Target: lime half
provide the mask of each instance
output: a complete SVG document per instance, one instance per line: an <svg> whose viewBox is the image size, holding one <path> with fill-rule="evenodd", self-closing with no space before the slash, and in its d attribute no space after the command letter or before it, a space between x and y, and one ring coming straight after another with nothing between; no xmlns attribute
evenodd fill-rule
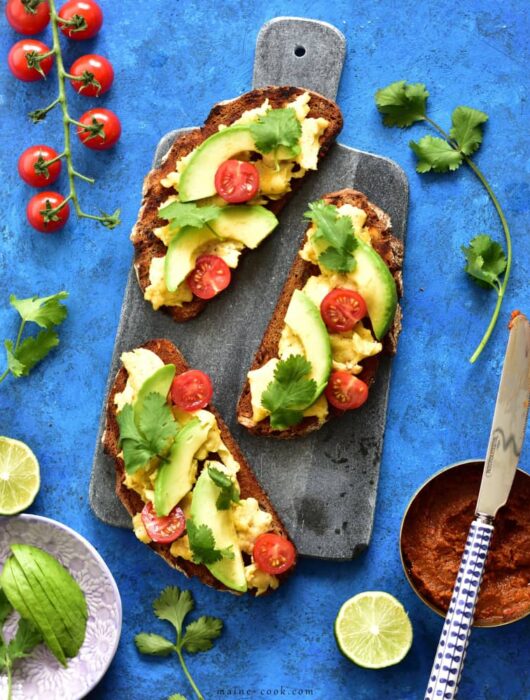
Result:
<svg viewBox="0 0 530 700"><path fill-rule="evenodd" d="M411 622L402 604L387 592L363 592L349 599L342 605L335 622L335 636L340 651L349 659L360 666L373 669L383 668L399 663L406 655L412 644L413 634Z"/></svg>
<svg viewBox="0 0 530 700"><path fill-rule="evenodd" d="M0 437L0 515L10 515L18 513L24 510L32 504L40 488L40 472L38 462L34 454L26 444L20 441L5 437Z"/></svg>

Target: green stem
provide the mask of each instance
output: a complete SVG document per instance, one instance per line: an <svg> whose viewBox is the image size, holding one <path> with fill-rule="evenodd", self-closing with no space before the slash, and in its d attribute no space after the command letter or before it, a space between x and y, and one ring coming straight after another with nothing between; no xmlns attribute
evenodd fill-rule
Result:
<svg viewBox="0 0 530 700"><path fill-rule="evenodd" d="M6 378L9 373L9 369L8 367L0 376L0 383L3 382L5 378Z"/></svg>
<svg viewBox="0 0 530 700"><path fill-rule="evenodd" d="M179 659L180 663L185 675L195 694L198 700L204 700L204 697L199 690L189 672L186 665L181 651L178 645L175 650Z"/></svg>
<svg viewBox="0 0 530 700"><path fill-rule="evenodd" d="M11 663L9 660L6 664L7 672L7 700L11 700L12 698L12 668Z"/></svg>
<svg viewBox="0 0 530 700"><path fill-rule="evenodd" d="M18 350L22 335L26 322L25 320L22 320L19 329L14 348L14 353Z"/></svg>

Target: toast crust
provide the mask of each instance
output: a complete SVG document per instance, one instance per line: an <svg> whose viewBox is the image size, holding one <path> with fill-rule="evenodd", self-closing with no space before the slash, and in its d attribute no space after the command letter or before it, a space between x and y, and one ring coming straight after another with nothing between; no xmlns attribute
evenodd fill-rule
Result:
<svg viewBox="0 0 530 700"><path fill-rule="evenodd" d="M363 209L367 214L365 226L369 227L373 246L386 263L395 280L399 297L403 294L402 272L403 256L403 243L393 235L389 216L378 207L369 201L363 193L352 189L345 189L322 196L324 201L337 207L347 204ZM260 346L255 354L250 370L258 369L271 359L278 357L278 348L285 317L293 292L303 288L309 277L320 274L319 267L301 258L297 253ZM250 384L247 378L237 405L237 421L253 434L284 439L300 437L320 428L322 424L316 417L305 417L301 423L282 431L271 429L269 417L253 425ZM395 355L401 325L402 313L398 303L393 324L383 341L383 354ZM380 354L361 361L364 370L358 376L370 386L374 383L379 363ZM330 406L328 419L342 413ZM307 230L311 227L310 223L300 246L300 250L307 240Z"/></svg>
<svg viewBox="0 0 530 700"><path fill-rule="evenodd" d="M176 168L177 161L188 154L210 136L218 131L220 125L231 125L246 111L260 106L268 98L272 108L280 108L306 91L311 95L309 117L325 117L330 123L320 138L319 160L325 155L341 130L343 122L342 115L337 105L332 101L315 92L302 88L285 86L281 87L271 86L248 92L233 100L216 104L210 112L203 127L191 130L177 137L160 167L151 170L145 178L142 194L142 202L137 221L130 236L135 248L134 265L139 284L144 294L150 283L149 271L152 258L166 255L167 247L153 234L153 229L164 225L164 221L158 218L158 209L173 191L161 185L161 180ZM194 296L192 300L179 306L160 308L178 322L184 322L198 315L208 303ZM292 190L280 199L269 202L266 206L276 215L281 210L306 179L308 173L302 178L291 180Z"/></svg>
<svg viewBox="0 0 530 700"><path fill-rule="evenodd" d="M122 458L118 456L121 450L119 443L119 428L114 400L116 395L124 390L127 380L128 374L125 368L121 367L116 376L115 381L107 399L106 416L106 427L103 437L103 450L115 460L116 494L132 517L142 511L144 504L139 494L124 485L125 466ZM288 538L285 527L267 495L259 483L224 422L215 408L209 404L206 409L214 414L220 430L222 440L240 466L238 478L242 498L255 497L262 509L272 514L272 530L276 533ZM166 560L168 564L181 572L187 577L197 577L205 584L216 589L238 594L217 580L206 567L180 557L174 557L170 552L171 544L163 544L152 542L147 545ZM157 354L165 364L171 363L175 364L177 376L190 368L179 351L170 341L163 339L154 339L140 346ZM278 576L281 583L287 574ZM255 594L255 589L249 589L250 594Z"/></svg>

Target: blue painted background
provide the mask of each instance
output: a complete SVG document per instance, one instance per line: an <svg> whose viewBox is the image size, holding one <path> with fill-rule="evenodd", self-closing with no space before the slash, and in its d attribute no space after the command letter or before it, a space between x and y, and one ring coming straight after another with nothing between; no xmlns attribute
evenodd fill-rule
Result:
<svg viewBox="0 0 530 700"><path fill-rule="evenodd" d="M167 584L185 585L193 591L200 612L223 617L227 629L213 651L190 659L191 670L207 699L248 689L247 697L289 696L295 690L317 699L406 700L422 696L442 622L414 596L402 574L397 545L401 516L412 493L432 472L458 459L484 455L506 338L505 326L511 308L529 309L530 247L528 232L529 180L527 91L530 25L522 1L381 0L377 2L245 2L210 0L187 2L102 0L106 24L96 40L66 45L66 65L91 50L109 57L117 70L114 88L99 101L117 112L123 123L123 137L113 152L94 153L74 144L76 168L98 178L95 186L78 186L85 209L122 207L123 223L114 233L74 217L62 233L44 237L25 223L24 208L33 191L18 180L15 163L21 150L34 143L48 143L61 151L62 138L57 113L36 127L24 118L29 110L49 103L56 87L52 77L47 83L23 84L12 79L5 68L7 52L17 38L2 18L0 31L2 62L0 151L2 192L0 271L0 336L14 337L17 317L8 305L8 295L48 294L64 288L70 291L69 317L61 331L61 347L27 379L7 379L0 388L1 433L26 441L39 456L43 486L31 511L59 519L75 528L95 544L114 573L123 598L125 624L119 650L109 672L91 698L165 698L177 690L192 697L174 661L140 658L132 640L139 630L170 632L151 615L150 603ZM277 594L261 600L222 595L180 578L129 533L107 527L93 517L87 503L89 472L107 371L131 254L128 236L139 206L141 184L159 137L171 129L201 123L213 103L249 89L256 33L266 20L279 15L314 17L334 23L348 38L347 58L338 97L345 119L341 142L392 157L410 177L411 201L405 268L404 330L395 361L374 533L370 549L357 560L344 565L302 560L296 576ZM459 247L480 231L502 236L493 208L472 173L464 169L448 176L417 176L407 142L425 133L421 125L406 132L384 128L372 102L375 89L402 78L426 83L431 93L429 114L446 126L456 105L466 103L489 113L484 146L477 159L506 210L512 228L515 252L513 275L497 332L475 367L466 362L488 321L495 298L465 278ZM404 602L414 624L415 642L405 662L393 669L375 672L355 668L337 652L332 631L335 616L344 599L364 589L387 590ZM461 692L462 700L522 700L530 696L527 659L530 619L507 628L474 632ZM72 115L78 115L95 102L69 92ZM529 468L529 444L521 462Z"/></svg>

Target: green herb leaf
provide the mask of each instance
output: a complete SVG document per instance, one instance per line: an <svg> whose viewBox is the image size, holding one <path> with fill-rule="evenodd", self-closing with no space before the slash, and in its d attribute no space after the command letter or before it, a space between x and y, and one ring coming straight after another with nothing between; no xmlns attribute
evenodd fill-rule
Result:
<svg viewBox="0 0 530 700"><path fill-rule="evenodd" d="M193 598L190 591L181 591L177 586L171 586L164 589L159 597L154 601L153 605L154 613L159 619L168 621L172 624L180 635L185 617L193 610L194 604Z"/></svg>
<svg viewBox="0 0 530 700"><path fill-rule="evenodd" d="M69 296L67 291L62 291L58 293L50 296L40 298L35 296L25 299L19 299L14 295L10 295L10 303L18 312L23 320L27 322L33 322L43 328L48 329L63 322L67 315L67 308L60 302Z"/></svg>
<svg viewBox="0 0 530 700"><path fill-rule="evenodd" d="M418 173L424 173L432 170L439 173L456 170L463 163L463 157L461 153L453 148L448 142L440 138L428 135L421 138L418 142L410 141L409 145L418 158L416 169Z"/></svg>
<svg viewBox="0 0 530 700"><path fill-rule="evenodd" d="M2 588L0 588L0 627L3 625L14 609L5 594Z"/></svg>
<svg viewBox="0 0 530 700"><path fill-rule="evenodd" d="M375 101L379 112L384 115L383 122L387 127L397 126L402 128L411 126L414 122L424 120L426 112L426 101L429 95L425 85L420 83L409 84L404 81L397 81L377 91L375 95Z"/></svg>
<svg viewBox="0 0 530 700"><path fill-rule="evenodd" d="M218 510L227 510L230 506L230 502L239 503L240 499L239 490L237 486L231 478L227 474L212 466L208 466L208 474L212 480L221 490L216 502L216 506Z"/></svg>
<svg viewBox="0 0 530 700"><path fill-rule="evenodd" d="M272 109L265 113L265 115L259 117L257 121L250 124L249 128L257 149L263 153L268 153L282 146L292 149L294 151L299 152L299 141L302 131L301 125L296 116L296 111L292 108L286 108L284 109Z"/></svg>
<svg viewBox="0 0 530 700"><path fill-rule="evenodd" d="M168 700L187 700L187 698L181 694L177 694L174 694L169 697Z"/></svg>
<svg viewBox="0 0 530 700"><path fill-rule="evenodd" d="M501 282L499 277L505 271L507 264L507 260L503 249L498 243L492 240L490 236L482 234L471 240L469 247L462 246L462 250L466 258L467 262L465 270L474 280L479 285L485 287L494 287L499 295L500 294Z"/></svg>
<svg viewBox="0 0 530 700"><path fill-rule="evenodd" d="M29 655L36 646L43 641L41 633L32 623L22 617L19 621L15 636L9 643L7 647L7 652L12 660L23 658Z"/></svg>
<svg viewBox="0 0 530 700"><path fill-rule="evenodd" d="M204 206L199 206L195 203L184 203L177 201L173 201L168 204L161 206L158 212L159 217L168 221L171 230L186 227L201 228L209 221L218 217L222 210L221 207L212 205Z"/></svg>
<svg viewBox="0 0 530 700"><path fill-rule="evenodd" d="M157 634L151 633L140 633L135 636L134 641L139 652L145 654L159 656L167 656L175 651L175 646L172 642Z"/></svg>
<svg viewBox="0 0 530 700"><path fill-rule="evenodd" d="M16 377L22 377L26 372L26 368L23 363L20 362L15 355L13 344L11 340L5 340L4 345L6 352L8 368L11 373Z"/></svg>
<svg viewBox="0 0 530 700"><path fill-rule="evenodd" d="M52 330L43 330L35 336L29 336L15 349L11 341L7 340L4 343L7 354L9 369L15 377L27 376L34 367L48 355L51 350L59 344L59 338L56 332Z"/></svg>
<svg viewBox="0 0 530 700"><path fill-rule="evenodd" d="M187 627L182 642L182 647L187 651L191 653L203 652L211 649L213 645L212 641L220 636L223 628L223 622L218 618L207 616L203 616L192 622Z"/></svg>
<svg viewBox="0 0 530 700"><path fill-rule="evenodd" d="M233 559L235 555L232 550L232 546L222 549L217 549L214 536L212 530L206 525L202 524L198 526L194 523L193 519L189 518L186 524L186 528L193 557L193 561L198 564L211 564L224 558Z"/></svg>
<svg viewBox="0 0 530 700"><path fill-rule="evenodd" d="M317 387L315 381L306 377L311 371L311 364L302 355L293 355L284 360L280 360L275 368L274 379L262 394L262 406L270 412L270 422L273 429L283 430L300 422L303 418L303 411L314 401Z"/></svg>
<svg viewBox="0 0 530 700"><path fill-rule="evenodd" d="M325 203L323 199L309 204L309 210L305 212L304 216L312 220L316 227L314 237L315 241L325 241L330 245L319 257L319 262L329 269L345 273L350 272L355 269L356 263L353 252L359 244L354 234L353 225L350 217L340 215L336 207Z"/></svg>
<svg viewBox="0 0 530 700"><path fill-rule="evenodd" d="M453 111L452 118L452 127L450 131L450 135L457 143L461 151L468 156L477 150L482 142L483 134L481 125L485 123L488 119L488 115L481 111L465 106L459 106Z"/></svg>

